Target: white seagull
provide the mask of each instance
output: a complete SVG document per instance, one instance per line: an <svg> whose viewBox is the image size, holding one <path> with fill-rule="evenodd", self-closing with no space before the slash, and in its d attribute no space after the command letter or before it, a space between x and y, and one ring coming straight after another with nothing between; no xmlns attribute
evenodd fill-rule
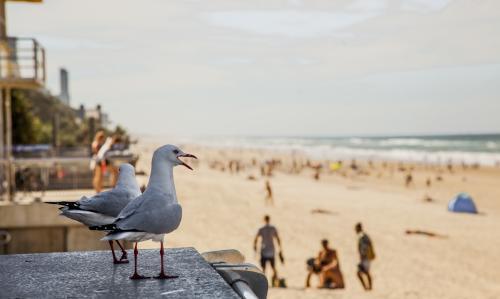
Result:
<svg viewBox="0 0 500 299"><path fill-rule="evenodd" d="M178 276L171 276L165 275L163 263L164 249L163 244L164 235L176 230L180 224L182 216L182 209L177 200L173 176L173 166L182 165L192 170L192 168L180 159L182 157L197 158L193 155L185 153L177 147L173 145L164 145L156 150L153 155L151 174L147 187L143 194L128 204L120 213L113 224L91 227L91 229L111 231L101 240L127 240L135 242L134 251L134 273L131 279L139 279L148 278L137 273L137 256L138 254L137 243L146 240L152 240L161 243L160 255L161 265L161 270L159 275L154 278L163 279L175 278Z"/></svg>
<svg viewBox="0 0 500 299"><path fill-rule="evenodd" d="M113 189L99 193L92 197L83 197L79 200L75 202L68 201L48 202L46 203L62 205L60 209L61 215L77 221L89 227L109 224L113 223L122 210L134 199L138 197L141 193L135 177L135 170L132 165L125 163L120 165L119 170L118 179L116 185ZM122 251L122 255L119 261L116 257L113 246L113 241L109 239L109 243L113 257L114 264L128 263L127 254L121 243L116 241Z"/></svg>

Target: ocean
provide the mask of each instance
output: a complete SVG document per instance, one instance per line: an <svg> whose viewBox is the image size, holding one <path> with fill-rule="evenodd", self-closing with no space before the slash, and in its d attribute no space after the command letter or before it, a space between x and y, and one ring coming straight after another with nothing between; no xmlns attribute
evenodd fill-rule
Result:
<svg viewBox="0 0 500 299"><path fill-rule="evenodd" d="M207 137L197 138L195 142L210 146L241 148L253 148L305 153L313 158L334 160L339 159L361 159L418 162L437 164L458 163L500 166L500 134L474 134L472 135L444 135L422 136L390 136L368 137L258 137Z"/></svg>

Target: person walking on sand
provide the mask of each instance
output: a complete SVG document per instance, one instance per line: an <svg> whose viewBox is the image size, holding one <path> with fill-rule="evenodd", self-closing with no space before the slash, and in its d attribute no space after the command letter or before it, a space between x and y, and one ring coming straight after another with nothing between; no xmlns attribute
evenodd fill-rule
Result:
<svg viewBox="0 0 500 299"><path fill-rule="evenodd" d="M259 229L255 237L253 247L255 252L257 252L257 246L259 238L261 239L260 246L260 262L262 269L265 275L267 262L269 263L273 271L272 282L278 278L275 262L275 253L276 253L274 241L278 244L280 257L282 256L281 247L281 242L277 230L274 226L270 224L270 216L265 214L264 219L265 225Z"/></svg>
<svg viewBox="0 0 500 299"><path fill-rule="evenodd" d="M271 186L269 180L266 180L265 185L266 192L265 203L267 204L274 205L273 194Z"/></svg>
<svg viewBox="0 0 500 299"><path fill-rule="evenodd" d="M370 266L371 262L375 259L375 254L372 241L368 236L363 230L361 223L356 223L355 230L358 235L358 249L360 257L360 262L358 265L358 270L357 275L362 285L365 290L372 290L372 278L370 274Z"/></svg>
<svg viewBox="0 0 500 299"><path fill-rule="evenodd" d="M406 176L405 179L405 185L407 188L411 186L412 184L413 186L413 177L410 171Z"/></svg>

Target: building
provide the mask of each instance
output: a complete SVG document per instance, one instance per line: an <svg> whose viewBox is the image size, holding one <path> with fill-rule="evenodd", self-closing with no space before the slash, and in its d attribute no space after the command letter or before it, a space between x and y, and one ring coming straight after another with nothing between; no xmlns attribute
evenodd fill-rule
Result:
<svg viewBox="0 0 500 299"><path fill-rule="evenodd" d="M58 97L63 103L69 106L70 106L69 82L69 75L68 71L64 68L60 68L60 93Z"/></svg>

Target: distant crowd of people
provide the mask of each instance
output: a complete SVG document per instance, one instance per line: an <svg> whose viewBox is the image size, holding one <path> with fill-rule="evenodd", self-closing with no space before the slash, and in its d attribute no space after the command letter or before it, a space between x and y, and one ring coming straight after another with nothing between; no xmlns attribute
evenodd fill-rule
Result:
<svg viewBox="0 0 500 299"><path fill-rule="evenodd" d="M342 289L345 287L343 275L341 271L340 264L336 250L331 248L327 239L321 241L321 249L316 258L311 258L306 261L308 274L307 272L305 287L310 287L310 280L313 275L319 276L319 288ZM276 256L284 264L284 259L281 242L278 232L275 226L271 225L269 215L264 215L264 226L258 229L253 245L254 251L257 252L259 242L260 240L260 262L262 269L265 275L268 264L272 270L271 285L277 287L286 287L285 279L279 278L276 263ZM365 290L372 290L372 277L370 273L370 267L372 262L375 258L375 253L372 241L364 231L361 223L355 224L355 231L358 237L358 251L360 260L357 266L357 276ZM275 244L277 244L278 250L276 248Z"/></svg>
<svg viewBox="0 0 500 299"><path fill-rule="evenodd" d="M403 174L403 185L407 188L417 187L417 182L414 171L419 168L437 172L435 176L427 174L423 181L425 187L430 188L434 183L438 183L444 180L444 174L447 172L451 174L456 173L458 166L449 162L445 165L435 165L429 164L421 166L410 163L398 162L391 163L382 161L377 163L371 160L360 162L354 159L347 161L337 160L339 161L313 161L299 155L292 154L291 158L272 158L259 161L256 157L246 161L243 159L229 159L227 162L216 159L209 162L210 168L221 171L226 171L232 174L238 174L249 168L256 168L260 170L260 176L266 178L265 185L266 194L265 199L265 205L274 205L274 201L270 180L274 175L276 171L295 175L300 174L305 170L312 171L312 178L317 181L321 180L325 174L335 174L344 178L353 179L360 177L373 175L379 179L385 176L393 178L396 172ZM463 162L461 166L463 170L472 169L479 169L480 165L476 163L470 165ZM247 180L257 180L257 174L248 174Z"/></svg>

